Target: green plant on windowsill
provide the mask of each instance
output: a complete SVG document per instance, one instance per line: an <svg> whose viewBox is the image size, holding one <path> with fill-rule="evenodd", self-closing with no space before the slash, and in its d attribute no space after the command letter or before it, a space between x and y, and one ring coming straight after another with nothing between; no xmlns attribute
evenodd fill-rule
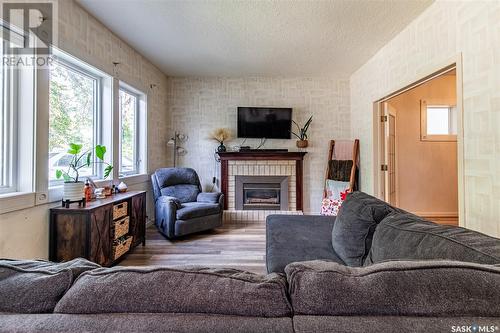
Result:
<svg viewBox="0 0 500 333"><path fill-rule="evenodd" d="M56 178L58 179L63 178L65 182L70 182L79 183L79 170L85 167L88 167L92 164L102 164L106 165L104 172L104 179L108 177L111 172L113 168L110 164L104 161L104 155L106 152L106 147L102 145L97 145L92 149L87 150L82 153L81 151L83 146L80 144L70 143L70 147L67 152L68 154L73 155L73 157L66 171L59 169L56 170ZM95 162L92 159L93 151L95 151L95 155L99 161Z"/></svg>
<svg viewBox="0 0 500 333"><path fill-rule="evenodd" d="M83 182L79 181L80 176L79 171L85 167L89 167L93 164L101 164L105 165L104 172L104 179L109 176L113 168L110 164L104 161L104 156L106 152L106 147L102 145L97 145L93 148L82 152L83 145L80 144L70 143L67 153L73 156L66 170L56 169L56 179L64 178L63 200L77 201L82 199L83 195ZM94 153L98 161L93 161L92 157Z"/></svg>

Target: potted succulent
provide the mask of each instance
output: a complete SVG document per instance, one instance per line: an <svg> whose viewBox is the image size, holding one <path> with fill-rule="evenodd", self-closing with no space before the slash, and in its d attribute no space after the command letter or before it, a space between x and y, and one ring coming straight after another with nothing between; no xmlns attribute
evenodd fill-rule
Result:
<svg viewBox="0 0 500 333"><path fill-rule="evenodd" d="M294 132L290 132L298 139L295 145L299 148L306 148L308 145L308 137L307 132L312 121L312 115L302 127L300 127L298 123L292 120L293 122L296 126L298 130L297 134Z"/></svg>
<svg viewBox="0 0 500 333"><path fill-rule="evenodd" d="M70 143L67 153L73 156L66 170L56 169L56 178L59 179L64 178L63 201L69 200L70 201L78 201L82 199L84 195L84 183L79 178L79 170L85 167L88 167L92 164L102 164L106 165L104 172L104 178L107 178L111 172L113 168L110 164L104 161L104 155L106 151L106 147L102 145L97 145L93 148L82 152L82 145L80 144ZM99 161L92 161L93 152Z"/></svg>
<svg viewBox="0 0 500 333"><path fill-rule="evenodd" d="M210 138L218 142L220 144L217 148L217 152L225 152L226 148L223 142L231 139L231 132L229 129L223 128L217 128L210 136Z"/></svg>

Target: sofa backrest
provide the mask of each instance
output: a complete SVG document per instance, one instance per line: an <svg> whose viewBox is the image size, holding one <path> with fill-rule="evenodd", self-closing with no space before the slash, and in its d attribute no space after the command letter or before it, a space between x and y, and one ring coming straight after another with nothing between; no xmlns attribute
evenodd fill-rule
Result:
<svg viewBox="0 0 500 333"><path fill-rule="evenodd" d="M500 264L500 240L474 231L459 227L436 224L414 215L406 212L395 211L383 219L378 225L373 236L371 248L365 261L364 265L390 260L398 260L415 259L419 260L430 259L443 259L486 264Z"/></svg>
<svg viewBox="0 0 500 333"><path fill-rule="evenodd" d="M0 312L23 313L50 313L67 290L71 287L73 280L83 272L101 267L96 264L81 258L62 263L54 263L45 261L31 260L18 260L0 259Z"/></svg>
<svg viewBox="0 0 500 333"><path fill-rule="evenodd" d="M190 168L162 168L155 171L156 172L152 175L152 179L154 194L156 199L160 196L168 196L177 198L182 203L196 201L197 196L202 190L200 181L196 171Z"/></svg>
<svg viewBox="0 0 500 333"><path fill-rule="evenodd" d="M262 275L231 269L147 267L141 268L114 267L95 270L82 274L56 306L54 313L82 314L103 313L198 313L258 317L291 317L292 311L286 292L287 286L285 278L279 274Z"/></svg>

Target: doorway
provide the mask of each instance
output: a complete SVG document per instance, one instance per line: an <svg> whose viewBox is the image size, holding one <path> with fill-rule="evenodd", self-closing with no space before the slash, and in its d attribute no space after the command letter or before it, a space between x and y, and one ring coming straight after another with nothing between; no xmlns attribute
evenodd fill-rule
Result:
<svg viewBox="0 0 500 333"><path fill-rule="evenodd" d="M412 85L377 102L375 110L379 116L375 129L379 135L377 148L378 156L378 196L391 204L437 223L459 225L460 215L460 197L462 183L459 176L461 172L460 158L462 157L460 151L462 132L462 117L459 86L457 75L457 68L454 64Z"/></svg>

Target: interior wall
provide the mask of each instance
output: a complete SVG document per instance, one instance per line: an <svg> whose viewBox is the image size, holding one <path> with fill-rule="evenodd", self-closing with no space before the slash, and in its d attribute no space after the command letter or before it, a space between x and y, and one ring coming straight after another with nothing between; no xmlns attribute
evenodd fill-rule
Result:
<svg viewBox="0 0 500 333"><path fill-rule="evenodd" d="M141 90L147 94L148 112L148 169L152 170L170 164L166 148L168 121L166 114L166 103L167 83L166 76L150 62L118 37L72 0L61 0L57 2L58 8L58 47L64 51ZM60 203L53 203L49 205L41 205L33 208L16 211L0 215L0 257L23 258L48 258L49 224L49 208ZM153 217L150 183L149 182L130 184L130 190L148 190L148 217ZM113 67L113 62L120 62L117 68Z"/></svg>
<svg viewBox="0 0 500 333"><path fill-rule="evenodd" d="M421 85L387 101L396 113L396 142L397 188L398 207L423 216L436 215L447 215L458 214L457 142L445 141L424 141L420 139L421 131L420 102L425 99L429 104L444 105L456 105L456 75L443 75Z"/></svg>
<svg viewBox="0 0 500 333"><path fill-rule="evenodd" d="M180 146L187 148L188 154L179 158L179 165L193 168L198 172L205 189L210 189L213 175L220 176L220 165L214 162L214 153L217 143L209 139L210 132L219 127L230 128L236 136L237 114L237 106L293 107L293 118L299 123L304 123L311 114L313 119L309 132L309 144L304 164L304 211L318 214L321 203L329 139L349 138L350 128L348 81L323 78L282 78L248 77L246 78L169 78L168 107L173 130L189 135L188 141ZM290 140L268 140L263 148L287 148L294 151L296 139ZM241 144L243 139L235 139L227 143L228 147ZM257 146L260 140L247 140L246 145Z"/></svg>
<svg viewBox="0 0 500 333"><path fill-rule="evenodd" d="M373 136L373 103L385 96L418 80L455 61L457 56L462 56L464 131L464 207L465 211L464 226L495 236L500 236L500 125L500 52L500 1L451 1L437 0L407 27L351 76L350 84L351 100L351 123L352 135L361 139L361 189L370 193L374 193Z"/></svg>

